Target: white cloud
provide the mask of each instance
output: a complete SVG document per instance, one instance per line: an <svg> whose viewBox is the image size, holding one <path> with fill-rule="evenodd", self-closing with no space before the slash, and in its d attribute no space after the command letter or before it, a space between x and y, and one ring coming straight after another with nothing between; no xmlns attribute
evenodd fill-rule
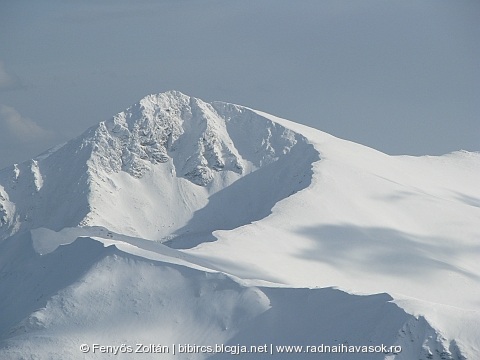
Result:
<svg viewBox="0 0 480 360"><path fill-rule="evenodd" d="M20 80L16 75L8 73L4 66L3 62L0 61L0 91L5 90L10 90L17 89L22 87Z"/></svg>
<svg viewBox="0 0 480 360"><path fill-rule="evenodd" d="M17 140L23 142L28 142L32 141L45 140L52 137L53 133L40 127L39 125L30 119L22 116L12 107L4 105L0 105L0 129L5 128L9 134Z"/></svg>

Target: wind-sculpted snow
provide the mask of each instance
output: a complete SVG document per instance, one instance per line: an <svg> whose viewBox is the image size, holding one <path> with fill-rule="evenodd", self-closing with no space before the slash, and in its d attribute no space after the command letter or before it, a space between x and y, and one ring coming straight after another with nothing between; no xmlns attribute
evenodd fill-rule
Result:
<svg viewBox="0 0 480 360"><path fill-rule="evenodd" d="M36 359L77 359L82 356L78 346L83 343L121 344L126 342L133 347L138 342L159 344L211 342L222 343L246 323L269 307L269 299L258 289L241 286L222 274L200 271L168 263L148 260L119 250L114 246L104 247L101 243L90 238L80 238L72 244L60 247L48 254L40 256L33 251L32 243L26 238L3 242L1 261L3 276L0 286L2 294L0 313L2 320L0 330L0 358L15 360L29 357L34 347ZM17 259L6 259L14 255Z"/></svg>

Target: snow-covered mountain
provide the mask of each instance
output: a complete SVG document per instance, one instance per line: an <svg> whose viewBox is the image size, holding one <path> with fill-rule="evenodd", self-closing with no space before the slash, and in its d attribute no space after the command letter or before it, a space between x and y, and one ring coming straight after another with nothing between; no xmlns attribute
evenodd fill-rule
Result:
<svg viewBox="0 0 480 360"><path fill-rule="evenodd" d="M266 346L267 353L243 353L242 358L271 358L272 354L291 359L314 358L307 345L402 346L402 352L342 354L347 358L372 359L474 359L480 356L480 153L459 152L437 157L389 156L369 148L333 137L320 131L241 106L218 102L210 103L174 91L149 96L109 120L87 130L84 134L29 161L0 170L0 359L49 359L108 358L112 355L93 350L93 345L135 347L137 343L169 346L162 358L197 359L223 359L229 354L201 352L179 353L178 345L216 345ZM298 353L280 354L276 346L304 346ZM92 347L87 355L79 351L81 343ZM339 353L322 353L322 357L339 359ZM140 356L126 352L117 356L134 359ZM158 358L158 354L148 353L141 358Z"/></svg>
<svg viewBox="0 0 480 360"><path fill-rule="evenodd" d="M5 238L18 231L41 227L59 230L66 226L103 226L120 233L158 240L180 235L206 233L221 229L232 229L267 216L276 202L307 186L311 177L310 163L318 159L318 153L304 137L246 108L222 103L208 104L175 91L162 94L149 96L111 119L91 128L79 137L31 161L4 169L0 174L0 205L2 230L1 237ZM275 186L271 186L271 178L275 178Z"/></svg>

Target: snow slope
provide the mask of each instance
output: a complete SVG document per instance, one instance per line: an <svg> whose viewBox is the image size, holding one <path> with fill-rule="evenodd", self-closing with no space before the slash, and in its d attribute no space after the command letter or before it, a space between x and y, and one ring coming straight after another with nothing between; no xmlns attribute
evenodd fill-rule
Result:
<svg viewBox="0 0 480 360"><path fill-rule="evenodd" d="M320 154L322 160L314 163L311 185L306 189L276 205L271 216L261 221L226 232L218 231L213 234L220 240L213 244L202 244L186 252L208 259L225 271L246 278L257 277L295 286L335 286L355 294L386 292L393 296L396 302L412 314L424 316L447 339L455 341L470 358L479 357L480 350L480 241L480 153L459 152L438 157L392 157L368 148L261 113L294 131L305 134Z"/></svg>
<svg viewBox="0 0 480 360"><path fill-rule="evenodd" d="M0 359L47 359L110 358L108 354L81 354L79 344L132 345L136 343L171 344L289 345L380 344L403 346L399 354L343 354L344 358L387 359L474 359L480 356L480 187L480 153L459 152L438 157L395 157L259 111L220 102L207 103L174 91L150 96L71 141L25 163L0 170L0 294L0 345ZM168 354L161 358L224 359L226 354ZM275 354L278 358L315 358L318 354ZM241 354L246 358L267 358L273 355ZM158 358L158 354L142 354L142 358ZM322 354L322 358L339 358L337 354ZM121 358L138 358L131 354L119 354Z"/></svg>
<svg viewBox="0 0 480 360"><path fill-rule="evenodd" d="M65 229L54 235L51 230L41 229L13 236L1 244L2 279L0 289L3 296L0 302L1 328L0 358L5 359L81 359L80 344L129 345L135 349L136 344L159 344L169 346L170 353L160 355L167 359L222 359L230 355L225 353L187 354L173 354L173 345L194 344L215 347L216 343L228 346L291 345L301 346L327 344L347 344L353 346L385 344L402 345L404 354L412 353L427 356L430 350L445 351L444 345L435 332L422 318L416 319L391 302L392 298L386 294L363 296L353 295L330 288L308 289L256 286L211 270L204 260L194 258L158 243L124 236L99 228ZM384 359L384 353L344 354L348 358L371 359ZM118 353L119 358L158 358L158 354L142 354ZM319 354L289 354L287 358L300 359L309 358ZM270 354L247 354L243 358L269 358ZM109 354L91 353L84 358L108 358ZM326 359L335 359L339 354L324 354ZM428 347L422 348L422 344L428 341ZM274 352L274 356L287 356ZM54 246L44 247L53 241Z"/></svg>

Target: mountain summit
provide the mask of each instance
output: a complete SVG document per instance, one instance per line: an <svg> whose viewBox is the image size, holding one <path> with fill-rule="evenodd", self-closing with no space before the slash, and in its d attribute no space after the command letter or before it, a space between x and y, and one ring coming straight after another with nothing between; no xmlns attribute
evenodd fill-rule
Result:
<svg viewBox="0 0 480 360"><path fill-rule="evenodd" d="M41 227L59 230L66 226L104 226L117 232L156 240L169 239L184 234L201 234L205 237L214 230L234 228L266 216L277 201L307 186L310 180L312 162L318 159L318 153L304 137L244 107L219 102L207 103L176 91L151 95L111 118L89 129L77 138L30 161L4 169L0 174L0 213L1 237L5 238L18 231Z"/></svg>
<svg viewBox="0 0 480 360"><path fill-rule="evenodd" d="M208 103L175 91L149 96L65 144L52 149L30 161L0 170L0 359L77 359L95 346L124 346L121 358L139 358L126 350L137 344L168 344L165 359L225 359L225 351L172 354L176 345L229 346L267 346L269 354L252 351L240 354L250 360L284 353L282 345L301 346L287 358L308 360L326 346L351 346L355 359L411 360L459 360L480 358L480 261L480 153L460 151L442 156L393 156L257 110L221 102ZM336 360L339 350L321 355ZM111 354L95 352L95 358L110 358ZM158 359L158 354L149 352L141 357Z"/></svg>

